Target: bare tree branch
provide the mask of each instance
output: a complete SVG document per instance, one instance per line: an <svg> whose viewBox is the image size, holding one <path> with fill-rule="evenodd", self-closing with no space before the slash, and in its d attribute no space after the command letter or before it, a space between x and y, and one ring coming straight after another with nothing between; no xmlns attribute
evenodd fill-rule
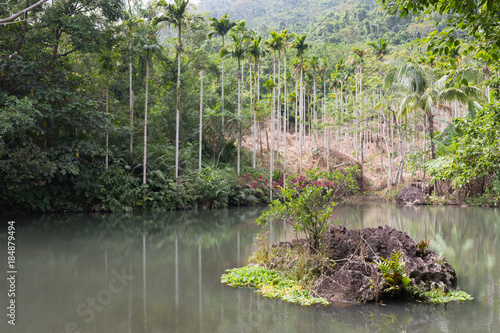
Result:
<svg viewBox="0 0 500 333"><path fill-rule="evenodd" d="M20 20L13 22L0 23L0 25L16 24L19 23L27 21L27 19L22 19L24 20Z"/></svg>
<svg viewBox="0 0 500 333"><path fill-rule="evenodd" d="M48 1L49 0L41 0L36 3L13 15L9 17L0 19L0 25L4 25L6 23L14 20L24 14L30 11Z"/></svg>

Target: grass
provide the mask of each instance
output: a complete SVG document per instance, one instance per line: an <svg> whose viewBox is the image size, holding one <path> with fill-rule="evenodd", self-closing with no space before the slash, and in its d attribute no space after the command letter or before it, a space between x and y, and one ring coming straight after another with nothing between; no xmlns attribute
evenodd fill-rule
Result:
<svg viewBox="0 0 500 333"><path fill-rule="evenodd" d="M322 251L318 252L311 250L306 241L295 240L286 246L276 246L270 247L268 243L268 232L256 235L256 250L248 260L248 263L272 269L277 272L282 276L295 281L302 287L310 290L320 276L323 269L334 264L328 260L328 256Z"/></svg>

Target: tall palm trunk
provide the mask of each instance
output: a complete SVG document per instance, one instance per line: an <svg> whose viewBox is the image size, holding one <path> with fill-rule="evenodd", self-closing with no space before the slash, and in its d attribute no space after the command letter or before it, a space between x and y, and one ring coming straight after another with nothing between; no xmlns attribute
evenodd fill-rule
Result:
<svg viewBox="0 0 500 333"><path fill-rule="evenodd" d="M286 177L287 155L287 132L288 110L288 106L287 83L287 67L286 50L284 53L284 106L283 129L283 134L284 150L284 154L283 177L283 185L285 189L286 187L286 183L285 181Z"/></svg>
<svg viewBox="0 0 500 333"><path fill-rule="evenodd" d="M255 94L253 102L253 118L254 134L254 138L258 138L257 137L257 127L256 116L257 108L258 88L258 78L257 74L258 68L258 63L256 60L254 71L254 94ZM255 169L256 165L256 146L257 144L256 139L254 141L253 162L253 166Z"/></svg>
<svg viewBox="0 0 500 333"><path fill-rule="evenodd" d="M298 88L297 82L295 82L295 138L296 136L295 145L295 154L299 153L298 152L298 143L299 139L298 130L298 101L299 97Z"/></svg>
<svg viewBox="0 0 500 333"><path fill-rule="evenodd" d="M436 159L435 154L434 133L434 116L431 111L426 111L425 113L427 118L427 122L429 135L430 140L431 156L432 159Z"/></svg>
<svg viewBox="0 0 500 333"><path fill-rule="evenodd" d="M357 163L359 159L358 146L358 128L359 120L358 114L359 110L356 106L356 102L358 101L358 78L356 75L356 71L355 74L355 94L353 99L354 113L355 117L354 123L354 127L355 127L353 135L354 151L356 157L356 161Z"/></svg>
<svg viewBox="0 0 500 333"><path fill-rule="evenodd" d="M134 126L134 101L132 81L132 69L133 71L132 62L132 55L131 53L129 60L129 96L130 118L130 151L131 157L133 152ZM132 43L130 43L130 48L132 51Z"/></svg>
<svg viewBox="0 0 500 333"><path fill-rule="evenodd" d="M249 79L250 87L250 103L254 112L253 113L253 153L252 166L255 170L256 164L256 122L255 107L252 100L252 95L253 97L252 90L252 66L250 62L249 69L249 75L250 81Z"/></svg>
<svg viewBox="0 0 500 333"><path fill-rule="evenodd" d="M343 82L341 79L340 84L341 84L340 97L339 103L340 107L340 121L342 127L343 119L344 108L343 93ZM340 134L341 138L343 136L342 129L343 128L339 129ZM343 149L341 149L345 152L347 150Z"/></svg>
<svg viewBox="0 0 500 333"><path fill-rule="evenodd" d="M326 113L326 75L324 75L323 79L324 83L323 99L323 103L322 122L324 126L327 120ZM323 139L324 143L323 146L325 147L327 143L327 135L326 131L328 131L329 129L327 130L325 126L323 132Z"/></svg>
<svg viewBox="0 0 500 333"><path fill-rule="evenodd" d="M202 166L202 134L203 128L202 130L203 118L202 120L203 112L203 71L204 70L200 71L200 104L199 125L199 172L201 172Z"/></svg>
<svg viewBox="0 0 500 333"><path fill-rule="evenodd" d="M241 66L241 62L242 61L238 60L238 140L237 161L237 173L239 176L240 172L240 168L241 148L242 135L241 130L241 85L242 75Z"/></svg>
<svg viewBox="0 0 500 333"><path fill-rule="evenodd" d="M224 105L224 77L225 79L224 70L224 58L222 58L222 78L221 97L222 103L221 107L222 113L222 131L224 135L225 133L225 128ZM224 41L223 43L223 48L224 46Z"/></svg>
<svg viewBox="0 0 500 333"><path fill-rule="evenodd" d="M281 79L280 70L281 70L280 66L281 62L280 59L281 58L279 53L278 58L278 78L277 99L277 104L276 102L277 109L276 113L277 137L277 157L279 160L279 152L281 133L281 123L280 119L281 115L281 101L280 97L281 93Z"/></svg>
<svg viewBox="0 0 500 333"><path fill-rule="evenodd" d="M105 141L105 167L106 171L108 169L109 161L109 132L107 122L108 124L108 120L106 120L106 124ZM106 86L106 103L105 108L106 116L110 115L109 114L109 84L107 81Z"/></svg>
<svg viewBox="0 0 500 333"><path fill-rule="evenodd" d="M182 49L181 34L181 24L178 27L178 36L179 42L177 48L177 63L178 67L177 72L177 77L176 100L176 139L175 162L175 176L178 180L179 172L179 137L180 115L180 87L181 79L180 81L181 67L181 53Z"/></svg>
<svg viewBox="0 0 500 333"><path fill-rule="evenodd" d="M270 200L272 203L272 191L273 187L272 184L273 180L274 158L274 152L275 130L275 112L276 102L275 104L276 99L275 96L276 92L276 88L273 86L272 108L271 109L271 136L270 159ZM273 60L273 83L275 83L276 69L276 58L274 55Z"/></svg>
<svg viewBox="0 0 500 333"><path fill-rule="evenodd" d="M303 60L301 56L301 60L300 67L301 65L300 74L300 88L299 86L300 94L299 102L300 126L299 124L300 132L300 153L299 172L302 172L303 146L304 136L304 103L303 78Z"/></svg>
<svg viewBox="0 0 500 333"><path fill-rule="evenodd" d="M316 148L318 147L317 136L317 130L318 120L316 107L317 97L316 77L314 69L313 72L313 103L312 101L313 107L313 111L312 109L313 117L313 125L314 123L312 135L313 137L313 147Z"/></svg>
<svg viewBox="0 0 500 333"><path fill-rule="evenodd" d="M257 83L256 81L257 96L256 100L259 101L260 101L260 60L257 64ZM258 128L259 134L260 152L261 159L262 159L263 153L262 142L262 138L260 124Z"/></svg>
<svg viewBox="0 0 500 333"><path fill-rule="evenodd" d="M147 54L146 63L146 77L145 98L145 104L144 125L144 143L143 164L143 184L146 184L147 159L147 126L148 106L148 102L149 70L149 54Z"/></svg>

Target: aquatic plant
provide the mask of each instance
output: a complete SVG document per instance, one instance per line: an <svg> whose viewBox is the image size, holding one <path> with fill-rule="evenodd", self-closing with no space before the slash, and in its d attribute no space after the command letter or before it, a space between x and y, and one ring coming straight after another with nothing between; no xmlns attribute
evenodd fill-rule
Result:
<svg viewBox="0 0 500 333"><path fill-rule="evenodd" d="M432 289L432 290L425 292L424 295L427 301L433 303L439 303L443 304L448 303L452 301L460 301L473 300L473 297L469 294L463 291L455 290L450 290L446 293L440 289Z"/></svg>
<svg viewBox="0 0 500 333"><path fill-rule="evenodd" d="M231 269L226 271L228 273L221 275L221 283L227 284L233 287L237 287L242 288L246 287L256 289L256 292L266 297L274 298L278 298L285 301L306 306L316 304L329 305L328 301L324 298L314 297L310 291L301 287L297 282L290 279L284 278L274 271L258 266L243 266L245 267Z"/></svg>

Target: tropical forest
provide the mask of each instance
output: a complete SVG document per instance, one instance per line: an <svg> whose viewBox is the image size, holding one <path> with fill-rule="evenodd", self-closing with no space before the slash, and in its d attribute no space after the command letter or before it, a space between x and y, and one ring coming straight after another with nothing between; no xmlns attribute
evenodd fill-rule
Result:
<svg viewBox="0 0 500 333"><path fill-rule="evenodd" d="M27 0L7 0L0 4L0 242L8 267L2 290L8 321L0 323L2 331L15 332L37 326L44 332L160 331L191 332L303 332L307 330L351 332L494 332L500 330L500 266L496 267L500 219L497 211L500 201L500 2L489 0ZM38 313L27 295L37 295ZM54 298L54 306L44 308Z"/></svg>

